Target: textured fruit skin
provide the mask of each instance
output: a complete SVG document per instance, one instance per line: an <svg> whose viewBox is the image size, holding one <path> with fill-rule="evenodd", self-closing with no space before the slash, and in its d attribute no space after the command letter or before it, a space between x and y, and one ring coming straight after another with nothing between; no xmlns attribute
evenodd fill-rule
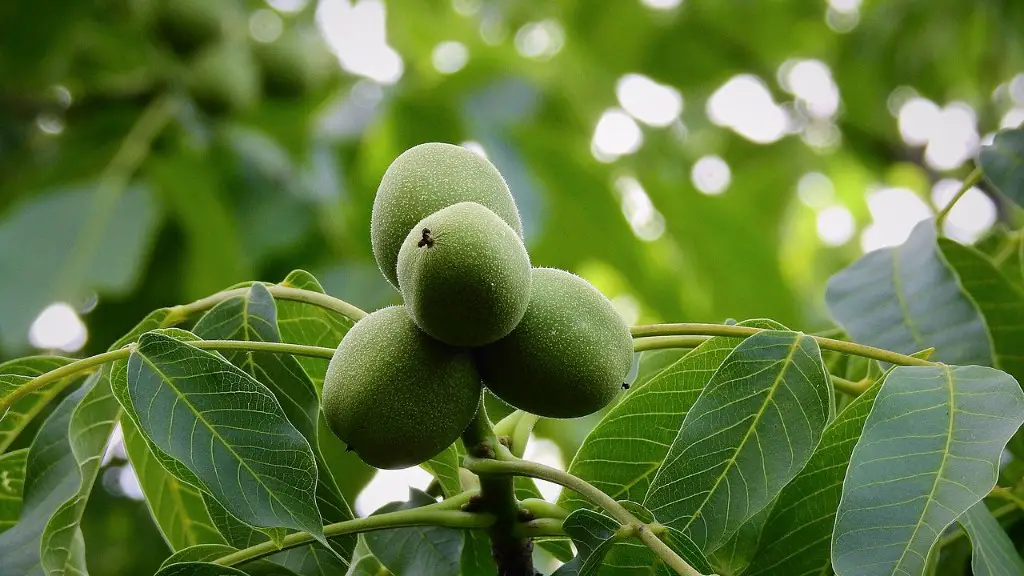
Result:
<svg viewBox="0 0 1024 576"><path fill-rule="evenodd" d="M451 346L476 347L495 342L512 331L526 312L530 300L531 268L527 251L517 233L490 210L474 202L462 202L443 209L419 221L410 232L400 250L398 261L398 276L405 307L416 324L431 336Z"/></svg>
<svg viewBox="0 0 1024 576"><path fill-rule="evenodd" d="M373 204L371 223L371 239L374 256L383 274L394 287L398 288L397 267L398 252L413 226L423 218L448 206L467 201L479 203L494 212L522 237L522 227L517 208L507 185L497 169L487 160L460 146L441 143L427 143L410 148L395 159L384 174Z"/></svg>
<svg viewBox="0 0 1024 576"><path fill-rule="evenodd" d="M413 466L431 458L455 442L476 413L482 391L479 376L469 355L432 339L416 327L402 306L381 309L361 319L345 336L330 362L322 390L322 407L326 421L333 432L366 463L378 468L391 469Z"/></svg>
<svg viewBox="0 0 1024 576"><path fill-rule="evenodd" d="M581 278L565 271L547 268L533 269L532 294L527 313L513 332L492 345L477 350L477 364L486 385L495 395L515 407L544 417L571 418L588 415L604 407L616 396L631 367L633 356L632 339L628 328L609 301L597 289Z"/></svg>

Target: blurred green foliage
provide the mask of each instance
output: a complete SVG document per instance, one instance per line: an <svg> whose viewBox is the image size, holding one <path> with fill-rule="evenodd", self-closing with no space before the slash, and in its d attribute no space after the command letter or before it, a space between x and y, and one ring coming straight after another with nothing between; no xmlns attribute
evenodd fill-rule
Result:
<svg viewBox="0 0 1024 576"><path fill-rule="evenodd" d="M406 148L424 141L477 142L505 175L519 204L533 263L582 273L639 321L705 321L770 317L795 328L813 330L830 326L821 298L825 279L861 254L856 239L832 248L816 236L816 210L797 200L797 182L810 171L825 174L860 229L872 221L864 195L872 184L907 187L926 201L939 178L963 176L968 165L946 174L923 162L922 149L906 145L890 107L903 86L940 104L962 100L976 111L978 133L993 132L1010 105L1007 83L1024 69L1024 3L1012 0L922 0L834 2L844 13L822 0L687 0L671 10L657 10L638 1L387 0L386 41L402 59L401 78L381 84L342 68L317 30L341 30L341 44L375 38L373 31L341 20L356 17L348 0L324 1L317 19L317 2L246 0L177 3L190 13L166 16L167 0L8 0L0 4L0 359L27 352L29 324L48 303L64 300L79 310L89 333L83 354L102 351L155 307L190 301L238 282L255 279L278 281L294 268L310 269L331 293L371 310L399 299L381 277L370 253L369 214L377 183L390 161ZM842 99L837 116L823 121L833 141L822 147L806 131L760 145L710 121L705 105L714 91L739 73L761 77L776 101L802 114L779 78L784 62L811 58L827 64ZM596 124L605 110L618 106L615 83L626 74L642 74L682 92L682 116L665 129L644 126L639 151L605 164L591 153ZM167 551L138 503L106 495L93 498L84 532L93 550L101 539L113 553L89 557L97 574L150 573ZM635 178L664 222L664 232L643 239L631 229L622 177ZM722 195L700 194L690 177L695 161L707 155L721 156L731 168L731 183ZM538 434L557 435L566 456L573 453L594 419L540 424ZM450 75L438 70L436 47L450 41L462 43L469 60ZM351 502L370 474L349 456L338 480ZM140 119L163 97L173 113L148 138L138 139ZM361 0L355 10L372 11L380 2Z"/></svg>

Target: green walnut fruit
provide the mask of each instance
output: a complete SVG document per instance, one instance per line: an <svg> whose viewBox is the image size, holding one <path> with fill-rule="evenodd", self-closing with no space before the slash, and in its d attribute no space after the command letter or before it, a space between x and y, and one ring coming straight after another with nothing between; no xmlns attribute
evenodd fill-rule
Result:
<svg viewBox="0 0 1024 576"><path fill-rule="evenodd" d="M429 335L451 346L474 347L489 344L509 334L523 318L530 300L531 270L529 256L518 234L492 211L474 202L460 202L430 215L413 226L400 250L397 267L399 284L407 311L418 326Z"/></svg>
<svg viewBox="0 0 1024 576"><path fill-rule="evenodd" d="M463 147L441 143L426 143L411 148L395 159L384 174L373 204L371 224L371 237L373 252L378 265L385 276L394 287L398 288L397 266L398 254L409 232L421 219L444 208L460 202L476 202L491 210L522 237L522 226L516 206L508 187L499 172L490 162Z"/></svg>
<svg viewBox="0 0 1024 576"><path fill-rule="evenodd" d="M155 7L155 34L167 43L176 53L185 55L193 52L203 46L217 41L222 38L228 26L244 26L244 12L240 5L234 0L157 0Z"/></svg>
<svg viewBox="0 0 1024 576"><path fill-rule="evenodd" d="M361 319L346 335L329 363L322 392L323 413L330 429L367 463L378 468L391 469L413 466L428 460L455 442L476 414L482 390L480 380L470 356L429 337L415 326L402 306L380 309Z"/></svg>
<svg viewBox="0 0 1024 576"><path fill-rule="evenodd" d="M261 67L265 90L268 95L283 98L299 97L323 85L331 76L338 67L337 60L320 35L315 29L304 29L294 28L286 31L275 41L268 43L258 43L254 45L254 52Z"/></svg>
<svg viewBox="0 0 1024 576"><path fill-rule="evenodd" d="M477 365L487 387L502 400L524 411L551 418L572 418L588 415L604 407L616 396L631 367L633 356L632 339L628 328L607 298L582 278L561 270L538 268L533 270L531 299L526 314L512 333L497 342L477 350Z"/></svg>
<svg viewBox="0 0 1024 576"><path fill-rule="evenodd" d="M229 41L208 46L197 55L191 66L187 84L191 94L201 108L208 113L216 115L248 110L254 107L261 95L260 69L247 43Z"/></svg>

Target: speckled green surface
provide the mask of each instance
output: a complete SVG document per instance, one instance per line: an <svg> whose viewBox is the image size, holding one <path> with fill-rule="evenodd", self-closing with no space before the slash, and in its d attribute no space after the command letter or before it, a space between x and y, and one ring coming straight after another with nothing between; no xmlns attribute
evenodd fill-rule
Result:
<svg viewBox="0 0 1024 576"><path fill-rule="evenodd" d="M591 414L609 403L619 391L632 363L633 351L629 329L608 300L585 280L568 272L547 268L538 268L533 271L532 294L527 313L513 332L501 340L477 351L478 367L487 387L503 400L525 411L552 418L572 418Z"/></svg>
<svg viewBox="0 0 1024 576"><path fill-rule="evenodd" d="M329 365L324 385L322 403L326 420L333 431L367 463L379 468L402 468L418 464L432 457L453 443L475 415L482 390L479 377L468 354L432 339L416 327L402 306L380 309L359 321L345 336Z"/></svg>
<svg viewBox="0 0 1024 576"><path fill-rule="evenodd" d="M527 251L516 232L491 211L477 203L463 202L443 209L421 220L410 232L399 254L398 267L399 282L406 309L417 325L433 337L453 346L474 347L489 344L505 336L513 330L525 314L530 299L531 267Z"/></svg>
<svg viewBox="0 0 1024 576"><path fill-rule="evenodd" d="M487 160L460 146L440 143L427 143L413 147L396 158L385 172L374 200L371 221L371 239L374 256L383 274L393 286L398 287L397 261L400 248L413 226L423 218L443 208L464 201L476 202L490 209L522 237L522 227L517 208L507 185L497 169Z"/></svg>

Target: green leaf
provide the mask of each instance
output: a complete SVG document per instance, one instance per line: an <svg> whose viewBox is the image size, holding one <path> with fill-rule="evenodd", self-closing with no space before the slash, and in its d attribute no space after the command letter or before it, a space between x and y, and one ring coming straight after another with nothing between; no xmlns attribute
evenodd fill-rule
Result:
<svg viewBox="0 0 1024 576"><path fill-rule="evenodd" d="M744 576L815 574L824 574L831 566L830 551L834 521L851 455L881 386L879 381L849 404L826 428L819 444L805 467L781 492L767 520L758 549Z"/></svg>
<svg viewBox="0 0 1024 576"><path fill-rule="evenodd" d="M0 455L0 533L4 532L18 521L22 506L23 487L25 478L26 466L29 449L27 448Z"/></svg>
<svg viewBox="0 0 1024 576"><path fill-rule="evenodd" d="M607 555L598 573L602 576L674 576L674 571L665 566L663 561L645 544L635 539L617 542ZM664 542L678 555L702 574L713 574L714 570L697 545L683 533L673 528L665 526L665 532L658 537Z"/></svg>
<svg viewBox="0 0 1024 576"><path fill-rule="evenodd" d="M464 534L464 543L460 567L461 576L498 576L498 569L491 552L491 541L487 534L480 530L466 530Z"/></svg>
<svg viewBox="0 0 1024 576"><path fill-rule="evenodd" d="M616 499L642 500L647 493L651 480L664 461L688 411L719 366L742 339L718 337L707 341L645 383L635 384L620 402L611 409L585 439L568 469L570 473L586 480ZM571 491L563 490L558 502L569 510L593 506ZM781 330L781 325L767 320L750 320L739 325Z"/></svg>
<svg viewBox="0 0 1024 576"><path fill-rule="evenodd" d="M89 391L72 413L68 430L71 450L77 463L77 490L73 496L61 504L47 523L41 537L41 563L48 576L62 576L79 571L79 559L73 555L74 540L79 532L79 525L100 467L101 460L122 411L111 390L109 376L109 368L105 368L88 379L93 382Z"/></svg>
<svg viewBox="0 0 1024 576"><path fill-rule="evenodd" d="M947 262L957 273L960 283L976 305L984 318L994 348L995 360L993 367L1002 369L1020 381L1024 378L1024 355L1020 352L1024 345L1024 292L1012 283L981 254L974 249L945 238L939 238L938 245Z"/></svg>
<svg viewBox="0 0 1024 576"><path fill-rule="evenodd" d="M993 144L981 147L978 157L978 164L987 180L1005 196L1020 206L1024 206L1024 129L1014 129L997 132Z"/></svg>
<svg viewBox="0 0 1024 576"><path fill-rule="evenodd" d="M68 432L73 413L96 381L93 377L87 383L63 399L44 422L29 449L26 466L22 512L18 522L0 535L0 574L8 574L38 576L44 574L40 558L40 544L42 535L51 517L61 505L75 494L79 487L78 465L70 445ZM78 566L83 574L85 568L83 555ZM73 548L77 550L80 531L76 530L77 534Z"/></svg>
<svg viewBox="0 0 1024 576"><path fill-rule="evenodd" d="M1013 378L997 370L980 366L938 367L897 367L886 377L852 455L839 506L832 543L833 567L839 576L901 573L916 574L923 572L929 551L943 530L986 495L996 483L1000 453L1024 420L1024 393Z"/></svg>
<svg viewBox="0 0 1024 576"><path fill-rule="evenodd" d="M604 514L585 508L580 508L570 513L563 522L563 528L576 545L578 552L575 558L555 572L555 576L594 576L603 563L604 558L615 543L628 536L618 531L623 527L620 523Z"/></svg>
<svg viewBox="0 0 1024 576"><path fill-rule="evenodd" d="M207 494L201 494L201 498L215 528L227 543L239 549L246 548L266 541L270 539L279 542L284 538L287 532L279 528L265 528L261 530L239 520L229 512L215 499Z"/></svg>
<svg viewBox="0 0 1024 576"><path fill-rule="evenodd" d="M223 544L225 540L214 525L200 492L195 488L178 480L175 476L166 471L154 455L137 427L129 418L122 418L121 423L127 457L138 478L148 508L163 537L173 552L204 544Z"/></svg>
<svg viewBox="0 0 1024 576"><path fill-rule="evenodd" d="M390 571L398 575L413 574L424 576L446 576L458 574L464 544L463 535L459 530L434 526L418 526L369 532L364 534L364 538L373 555ZM434 503L430 496L418 490L410 488L410 499L406 502L392 502L380 508L375 514L411 509Z"/></svg>
<svg viewBox="0 0 1024 576"><path fill-rule="evenodd" d="M937 247L934 221L928 220L918 224L904 245L872 251L830 279L826 291L826 302L832 314L855 341L884 349L911 354L930 347L936 348L932 360L952 364L993 365L993 351L984 320L976 306L966 294Z"/></svg>
<svg viewBox="0 0 1024 576"><path fill-rule="evenodd" d="M820 438L832 406L832 388L814 338L793 332L767 331L758 333L739 344L719 368L687 414L666 459L651 484L644 504L661 522L686 534L705 552L712 552L728 540L744 523L773 500L783 487L805 466Z"/></svg>
<svg viewBox="0 0 1024 576"><path fill-rule="evenodd" d="M212 562L224 556L239 551L236 548L221 544L204 544L190 547L176 552L166 559L161 566L161 571L175 564L201 562ZM295 573L282 566L263 559L252 561L248 561L243 565L246 576L295 576Z"/></svg>
<svg viewBox="0 0 1024 576"><path fill-rule="evenodd" d="M319 449L317 421L319 414L319 399L312 383L295 358L286 354L237 350L221 353L225 358L268 388L280 403L289 421L305 438L313 450L319 472L316 491L317 503L326 524L353 519L350 508L341 494ZM247 295L235 297L221 302L203 316L192 330L200 338L266 342L281 342L275 300L261 283L251 285ZM354 534L330 540L332 547L342 559L351 557L356 541ZM288 554L294 558L305 556L306 550ZM336 569L344 569L340 564Z"/></svg>
<svg viewBox="0 0 1024 576"><path fill-rule="evenodd" d="M677 362L689 353L689 350L681 349L664 349L662 350L652 350L641 352L639 355L637 374L630 387L639 387L658 375Z"/></svg>
<svg viewBox="0 0 1024 576"><path fill-rule="evenodd" d="M71 377L53 382L42 388L34 391L17 400L5 410L0 409L0 453L7 449L29 422L58 394L75 378ZM0 364L0 399L5 398L15 390L36 377L70 363L71 359L53 356L35 356L13 360Z"/></svg>
<svg viewBox="0 0 1024 576"><path fill-rule="evenodd" d="M462 492L461 483L458 472L460 457L457 444L453 444L437 455L420 465L435 477L439 482L445 497L449 498Z"/></svg>
<svg viewBox="0 0 1024 576"><path fill-rule="evenodd" d="M346 576L383 576L391 574L380 562L375 556L364 556L354 563L348 575Z"/></svg>
<svg viewBox="0 0 1024 576"><path fill-rule="evenodd" d="M193 340L198 339L189 332L173 328L163 328L169 323L170 309L164 308L151 312L114 346L124 345L137 340L143 333L159 330L168 330L167 334L180 340ZM132 403L128 388L127 360L118 360L111 364L111 390L121 405L124 414L122 420L129 419L138 429L138 416ZM140 434L149 451L149 455L176 479L185 484L198 488L202 484L186 466L165 453L145 434Z"/></svg>
<svg viewBox="0 0 1024 576"><path fill-rule="evenodd" d="M764 532L765 525L778 500L778 496L774 501L747 520L726 543L712 553L709 559L715 569L715 573L724 576L741 574L749 567L757 551Z"/></svg>
<svg viewBox="0 0 1024 576"><path fill-rule="evenodd" d="M308 532L323 540L322 523L315 499L317 472L313 453L305 439L289 422L279 403L265 386L221 357L159 333L147 333L141 337L128 362L128 388L132 405L136 407L139 427L162 451L180 461L199 479L204 490L217 499L231 514L254 526L292 528Z"/></svg>
<svg viewBox="0 0 1024 576"><path fill-rule="evenodd" d="M972 546L972 573L976 576L1018 576L1024 573L1024 563L1013 542L982 501L972 506L957 519L968 535Z"/></svg>
<svg viewBox="0 0 1024 576"><path fill-rule="evenodd" d="M29 328L36 315L52 302L60 300L75 302L90 290L112 295L124 295L135 285L158 222L158 211L147 189L134 187L127 190L105 216L107 223L92 254L78 254L76 247L84 244L78 240L94 202L95 188L65 190L32 197L12 208L0 221L0 270L17 272L0 274L0 345L10 352L24 349Z"/></svg>
<svg viewBox="0 0 1024 576"><path fill-rule="evenodd" d="M168 565L157 572L155 576L247 576L246 573L238 569L211 563L199 562L188 562Z"/></svg>
<svg viewBox="0 0 1024 576"><path fill-rule="evenodd" d="M278 323L282 341L290 343L336 348L350 328L354 325L353 321L337 313L315 306L299 302L282 300L277 303L278 313ZM294 270L279 285L285 287L295 288L325 293L322 287L313 275L303 270ZM318 392L321 391L328 360L315 358L299 358L298 360L313 382Z"/></svg>

